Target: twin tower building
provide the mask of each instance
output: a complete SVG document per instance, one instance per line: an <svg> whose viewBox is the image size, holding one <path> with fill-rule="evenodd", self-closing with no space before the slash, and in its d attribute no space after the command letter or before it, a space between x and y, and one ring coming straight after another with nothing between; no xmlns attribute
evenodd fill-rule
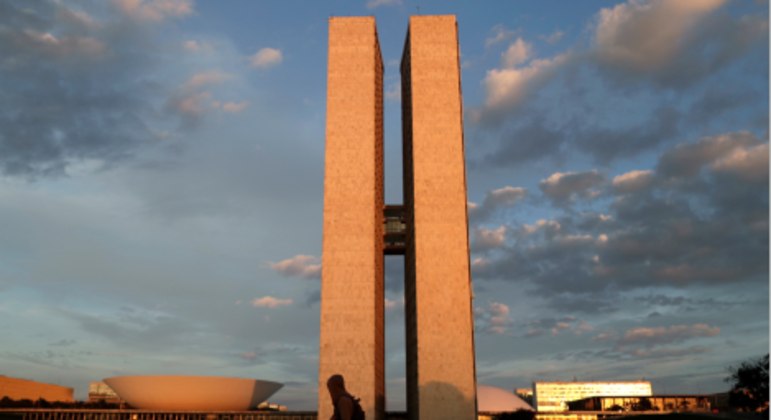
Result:
<svg viewBox="0 0 771 420"><path fill-rule="evenodd" d="M403 205L384 205L383 170L383 66L374 17L332 17L329 22L329 35L322 273L318 419L328 419L333 411L326 389L326 380L333 374L342 374L351 393L359 397L368 419L385 419L384 288L384 255L403 255L405 264L405 305L407 410L411 419L476 419L476 389L462 114L457 27L455 16L412 16L410 21L401 63L401 89L403 140Z"/></svg>

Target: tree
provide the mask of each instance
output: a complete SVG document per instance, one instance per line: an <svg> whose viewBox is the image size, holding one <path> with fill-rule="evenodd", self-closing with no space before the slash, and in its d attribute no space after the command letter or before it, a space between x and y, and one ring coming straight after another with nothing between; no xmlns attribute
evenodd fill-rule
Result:
<svg viewBox="0 0 771 420"><path fill-rule="evenodd" d="M755 411L768 410L769 400L769 353L764 356L756 360L749 360L744 362L737 368L729 368L731 375L724 380L733 383L729 396L729 404L736 408L748 411Z"/></svg>

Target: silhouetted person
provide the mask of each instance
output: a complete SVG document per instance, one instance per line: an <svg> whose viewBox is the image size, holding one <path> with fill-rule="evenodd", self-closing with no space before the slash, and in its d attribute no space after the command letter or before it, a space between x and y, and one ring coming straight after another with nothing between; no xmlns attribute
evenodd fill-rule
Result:
<svg viewBox="0 0 771 420"><path fill-rule="evenodd" d="M359 399L355 398L346 390L343 375L336 374L329 377L327 385L334 408L334 413L330 420L365 420L365 415L359 403Z"/></svg>

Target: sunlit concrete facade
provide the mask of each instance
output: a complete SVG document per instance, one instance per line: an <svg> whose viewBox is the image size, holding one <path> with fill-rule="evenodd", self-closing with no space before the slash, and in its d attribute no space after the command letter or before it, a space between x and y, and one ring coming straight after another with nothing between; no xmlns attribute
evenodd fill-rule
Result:
<svg viewBox="0 0 771 420"><path fill-rule="evenodd" d="M476 417L476 389L469 257L461 92L457 32L455 16L412 16L410 20L401 66L402 80L402 101L404 193L404 203L407 225L405 260L405 306L407 353L407 409L412 419L471 419Z"/></svg>
<svg viewBox="0 0 771 420"><path fill-rule="evenodd" d="M569 410L568 402L596 396L652 396L652 387L650 381L630 381L608 382L599 381L581 382L537 382L533 383L535 409L540 413L549 412L560 412Z"/></svg>
<svg viewBox="0 0 771 420"><path fill-rule="evenodd" d="M384 206L383 193L382 61L373 17L330 18L329 39L326 143L319 378L319 418L329 418L333 409L324 385L330 374L343 374L348 389L359 398L369 420L385 418L383 253L405 255L405 303L408 413L411 419L476 419L476 391L461 96L457 28L455 16L415 16L410 19L401 68L402 90L404 206Z"/></svg>
<svg viewBox="0 0 771 420"><path fill-rule="evenodd" d="M322 269L318 414L320 419L328 419L332 414L332 406L326 388L326 379L333 374L343 374L347 387L359 398L368 419L382 419L385 405L384 358L383 219L383 190L382 63L374 17L330 18L327 89L327 114L324 193L324 211Z"/></svg>
<svg viewBox="0 0 771 420"><path fill-rule="evenodd" d="M28 399L34 401L41 399L51 402L59 401L64 402L73 402L73 388L34 381L26 379L16 378L0 375L0 398L7 397L14 400L19 400Z"/></svg>

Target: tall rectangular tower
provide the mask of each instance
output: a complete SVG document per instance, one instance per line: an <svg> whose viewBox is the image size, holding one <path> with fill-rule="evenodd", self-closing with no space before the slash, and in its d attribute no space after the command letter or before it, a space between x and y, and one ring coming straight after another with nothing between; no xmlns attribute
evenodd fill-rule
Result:
<svg viewBox="0 0 771 420"><path fill-rule="evenodd" d="M407 344L407 400L410 419L476 419L476 388L468 236L467 207L457 26L455 16L411 16L401 67L402 89L404 200L407 227L405 259L405 309Z"/></svg>
<svg viewBox="0 0 771 420"><path fill-rule="evenodd" d="M334 17L329 19L329 35L323 237L318 419L328 419L332 413L332 405L325 390L327 378L333 374L343 374L347 387L359 397L368 419L382 420L385 406L384 356L383 219L383 158L382 85L383 67L374 17Z"/></svg>

